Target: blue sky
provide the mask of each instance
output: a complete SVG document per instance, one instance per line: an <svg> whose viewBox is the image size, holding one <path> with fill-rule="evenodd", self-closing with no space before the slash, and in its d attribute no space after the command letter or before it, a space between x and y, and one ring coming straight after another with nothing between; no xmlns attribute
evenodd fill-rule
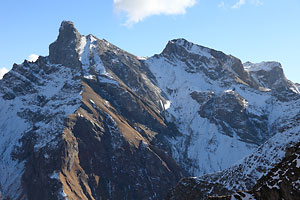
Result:
<svg viewBox="0 0 300 200"><path fill-rule="evenodd" d="M48 55L48 45L56 39L61 20L72 20L81 34L93 34L99 38L103 38L125 50L139 56L151 56L162 51L168 40L176 38L184 38L192 42L231 54L239 58L244 62L277 61L281 62L287 77L292 81L300 83L300 24L300 0L294 0L170 0L87 0L83 1L75 0L53 0L49 1L33 0L11 0L1 2L0 9L0 42L1 46L0 53L0 68L10 69L14 63L20 63L32 54Z"/></svg>

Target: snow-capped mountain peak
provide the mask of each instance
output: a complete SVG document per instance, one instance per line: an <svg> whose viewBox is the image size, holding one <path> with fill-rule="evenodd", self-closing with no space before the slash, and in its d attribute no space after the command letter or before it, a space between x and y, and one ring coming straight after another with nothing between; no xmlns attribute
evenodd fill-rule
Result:
<svg viewBox="0 0 300 200"><path fill-rule="evenodd" d="M0 193L5 197L24 200L32 199L162 199L166 194L168 189L184 176L199 176L226 169L239 161L257 162L255 155L268 155L264 149L260 154L258 147L264 144L268 147L268 141L283 144L278 133L282 128L286 138L293 133L289 126L291 121L297 123L299 96L295 85L286 79L278 64L260 63L261 68L270 68L270 70L249 70L249 64L244 66L238 58L219 51L191 43L184 39L177 39L169 41L162 53L149 57L142 58L131 54L104 40L99 39L92 35L81 35L72 22L64 21L59 29L58 39L49 46L49 56L39 58L34 62L25 61L21 64L17 65L0 80L0 134L1 138L0 143ZM280 75L271 78L273 72L280 70ZM279 149L274 146L271 150L271 155ZM271 163L280 160L282 152ZM251 153L253 156L240 160ZM252 169L245 169L249 175ZM270 169L267 162L265 169Z"/></svg>
<svg viewBox="0 0 300 200"><path fill-rule="evenodd" d="M199 45L194 44L182 38L178 39L176 39L169 41L166 47L163 51L163 53L167 54L170 53L176 53L176 47L185 49L188 53L193 54L195 54L209 58L213 56L210 53L210 49ZM176 46L175 48L174 45Z"/></svg>

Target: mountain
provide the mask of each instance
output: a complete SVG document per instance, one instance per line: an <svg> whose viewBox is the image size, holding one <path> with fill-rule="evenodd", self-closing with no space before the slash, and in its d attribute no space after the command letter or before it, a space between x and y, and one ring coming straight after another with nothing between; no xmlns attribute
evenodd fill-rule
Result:
<svg viewBox="0 0 300 200"><path fill-rule="evenodd" d="M276 62L264 62L257 64L248 62L244 64L236 57L180 39L169 41L162 53L146 58L135 56L119 48L103 39L101 40L92 35L82 36L71 22L65 20L61 25L57 40L49 46L49 56L39 58L34 62L25 61L19 65L15 64L12 69L0 81L0 128L1 132L0 149L0 188L3 198L20 199L163 199L167 194L169 189L177 184L187 184L179 180L184 177L195 176L200 178L188 178L182 179L204 184L208 191L217 192L222 189L222 194L229 194L240 189L250 189L260 177L283 159L285 148L289 143L296 143L298 139L299 125L295 126L299 112L300 98L298 86L286 79L280 64ZM247 179L250 183L231 184L227 183Z"/></svg>
<svg viewBox="0 0 300 200"><path fill-rule="evenodd" d="M157 79L158 85L168 96L168 100L172 102L166 116L169 121L174 121L183 134L170 141L174 144L173 156L177 162L182 163L192 176L197 176L225 169L253 151L269 138L277 133L280 127L287 123L290 119L298 114L299 108L299 92L294 84L286 80L282 70L276 62L269 62L268 68L259 70L263 72L272 70L282 72L278 74L281 83L274 89L267 88L255 81L253 71L248 67L244 67L238 59L220 52L193 44L182 39L170 41L163 53L147 59L147 64Z"/></svg>
<svg viewBox="0 0 300 200"><path fill-rule="evenodd" d="M174 135L176 131L162 116L157 106L150 99L159 97L152 95L153 90L147 78L143 78L141 73L143 66L137 57L125 52L103 40L99 40L92 36L81 36L71 22L62 22L57 40L49 46L49 57L41 57L35 62L26 61L20 65L14 65L13 69L1 79L1 131L1 159L0 163L1 175L1 187L4 195L13 199L118 199L122 198L135 199L161 198L167 190L186 174L170 156L168 147L164 145L164 138L160 135L165 134ZM128 85L133 88L133 84L141 85L139 92L134 92ZM111 67L106 69L104 65Z"/></svg>

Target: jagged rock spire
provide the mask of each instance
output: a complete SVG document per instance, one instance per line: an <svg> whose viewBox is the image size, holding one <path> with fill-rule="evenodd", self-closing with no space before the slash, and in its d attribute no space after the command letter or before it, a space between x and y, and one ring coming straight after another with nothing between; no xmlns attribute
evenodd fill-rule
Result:
<svg viewBox="0 0 300 200"><path fill-rule="evenodd" d="M49 57L51 62L57 64L61 64L65 66L74 68L78 68L82 65L81 64L78 57L78 53L76 52L76 48L80 41L81 36L80 34L75 27L73 23L74 22L67 21L63 21L60 26L59 33L57 40L49 46Z"/></svg>
<svg viewBox="0 0 300 200"><path fill-rule="evenodd" d="M80 33L78 31L75 27L73 23L74 22L68 21L63 21L61 24L59 31L59 38L69 38L80 37Z"/></svg>

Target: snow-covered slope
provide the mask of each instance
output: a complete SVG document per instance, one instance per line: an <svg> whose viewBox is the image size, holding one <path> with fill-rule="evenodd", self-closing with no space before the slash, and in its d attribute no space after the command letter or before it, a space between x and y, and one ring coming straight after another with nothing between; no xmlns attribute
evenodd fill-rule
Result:
<svg viewBox="0 0 300 200"><path fill-rule="evenodd" d="M75 111L79 107L79 103L81 99L80 92L80 80L73 80L71 69L60 65L54 65L49 63L46 58L40 57L38 62L44 62L44 68L42 68L35 63L25 61L22 65L14 65L13 69L6 75L4 79L0 80L0 106L0 138L1 136L0 145L0 169L1 173L0 180L0 184L5 194L13 199L23 198L21 188L21 178L24 171L24 162L19 162L17 157L12 156L19 156L23 153L18 151L22 144L20 140L26 134L35 137L34 152L44 147L53 148L61 141L59 135L63 130L64 118Z"/></svg>
<svg viewBox="0 0 300 200"><path fill-rule="evenodd" d="M268 174L270 170L275 171L272 169L286 157L286 149L295 146L300 140L300 127L299 100L293 107L298 110L298 114L291 118L289 122L279 127L277 134L276 134L262 145L250 155L237 162L236 164L229 168L219 172L205 175L201 177L194 177L182 179L177 185L176 187L171 190L167 199L177 200L182 199L193 199L195 196L198 199L206 199L210 196L222 196L227 194L231 194L237 191L245 191L252 190L257 191L261 189L261 186L266 187L264 175ZM271 191L273 188L283 190L288 188L280 185L280 189L278 186L270 187ZM259 195L271 196L272 192L260 192ZM237 193L232 196L241 196L241 199L247 199L244 194ZM224 197L224 199L230 199L229 195L228 197ZM285 184L289 184L286 181ZM273 183L269 185L275 185ZM216 199L222 199L221 197ZM256 185L259 180L257 187Z"/></svg>
<svg viewBox="0 0 300 200"><path fill-rule="evenodd" d="M166 110L165 115L168 120L178 125L179 129L184 135L180 138L175 138L170 140L173 146L173 157L182 164L186 161L191 161L186 166L190 173L196 176L224 169L251 152L257 145L241 142L237 136L231 137L221 133L217 126L209 121L209 119L201 117L198 112L201 106L197 101L192 98L192 92L199 91L209 94L209 92L220 94L226 93L229 88L222 88L219 82L211 83L205 82L206 76L200 73L189 73L184 70L186 66L180 59L171 62L163 57L156 58L154 57L146 61L150 69L157 79L158 85L168 96L168 100L170 103ZM226 154L230 152L231 157L227 159Z"/></svg>
<svg viewBox="0 0 300 200"><path fill-rule="evenodd" d="M156 78L158 87L167 95L167 99L170 104L164 113L168 120L175 123L183 134L182 136L170 139L173 147L173 157L187 169L192 175L197 176L225 169L249 154L270 137L275 134L279 124L285 121L298 112L297 107L289 102L285 104L277 99L271 89L265 89L257 77L253 78L249 71L270 70L277 67L273 63L247 64L243 66L238 59L210 49L190 43L183 39L171 40L162 54L153 56L145 61ZM294 88L286 90L292 96L299 92Z"/></svg>
<svg viewBox="0 0 300 200"><path fill-rule="evenodd" d="M278 128L278 132L271 138L263 144L256 150L253 153L239 161L233 166L223 171L209 175L204 176L199 178L199 180L207 180L212 183L219 183L223 185L227 189L232 191L243 190L248 190L252 188L258 179L264 175L284 158L285 154L286 148L294 145L300 141L300 130L299 111L298 109L298 113L286 123ZM295 103L294 108L299 109L300 103L299 101Z"/></svg>

